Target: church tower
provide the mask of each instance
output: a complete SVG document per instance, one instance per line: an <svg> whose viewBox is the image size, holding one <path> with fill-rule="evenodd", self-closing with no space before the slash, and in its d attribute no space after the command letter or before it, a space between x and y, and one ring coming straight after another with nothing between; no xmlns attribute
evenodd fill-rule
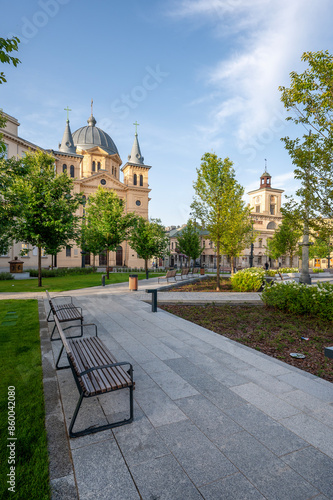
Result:
<svg viewBox="0 0 333 500"><path fill-rule="evenodd" d="M143 217L148 218L148 204L149 200L148 195L150 191L148 181L148 174L151 167L144 164L144 157L142 156L138 138L137 127L139 125L136 121L134 124L136 128L134 140L131 152L128 156L128 160L121 170L122 170L124 177L124 183L128 188L127 211L134 211Z"/></svg>

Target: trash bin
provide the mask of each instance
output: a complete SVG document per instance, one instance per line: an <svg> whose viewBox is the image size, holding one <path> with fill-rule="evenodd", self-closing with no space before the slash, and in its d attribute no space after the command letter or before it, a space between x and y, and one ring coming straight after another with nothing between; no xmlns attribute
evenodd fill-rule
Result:
<svg viewBox="0 0 333 500"><path fill-rule="evenodd" d="M132 291L137 291L138 287L138 275L136 274L133 274L129 275L129 289Z"/></svg>
<svg viewBox="0 0 333 500"><path fill-rule="evenodd" d="M203 275L205 275L205 268L201 268L200 270L200 274Z"/></svg>

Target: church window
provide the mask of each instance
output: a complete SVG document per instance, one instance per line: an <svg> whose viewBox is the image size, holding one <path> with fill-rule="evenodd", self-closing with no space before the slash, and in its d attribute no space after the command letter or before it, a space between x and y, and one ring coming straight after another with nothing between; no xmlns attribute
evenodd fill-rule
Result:
<svg viewBox="0 0 333 500"><path fill-rule="evenodd" d="M137 206L140 206L141 205L141 201L139 200L137 200L136 203Z"/></svg>
<svg viewBox="0 0 333 500"><path fill-rule="evenodd" d="M101 164L99 161L97 165L98 169L99 171L101 168Z"/></svg>
<svg viewBox="0 0 333 500"><path fill-rule="evenodd" d="M260 213L260 205L257 205L256 208L256 213Z"/></svg>
<svg viewBox="0 0 333 500"><path fill-rule="evenodd" d="M71 257L71 248L70 246L66 246L66 257Z"/></svg>
<svg viewBox="0 0 333 500"><path fill-rule="evenodd" d="M70 168L70 177L74 178L75 173L74 166L75 165L71 165Z"/></svg>
<svg viewBox="0 0 333 500"><path fill-rule="evenodd" d="M102 184L100 185L106 185L106 180L105 179L101 179L100 183Z"/></svg>
<svg viewBox="0 0 333 500"><path fill-rule="evenodd" d="M115 177L117 174L117 169L115 167L114 172Z"/></svg>
<svg viewBox="0 0 333 500"><path fill-rule="evenodd" d="M276 229L276 224L273 222L269 222L267 226L267 229Z"/></svg>
<svg viewBox="0 0 333 500"><path fill-rule="evenodd" d="M96 170L96 164L94 160L92 163L92 171L95 172Z"/></svg>
<svg viewBox="0 0 333 500"><path fill-rule="evenodd" d="M262 263L262 256L258 256L258 265L261 265Z"/></svg>
<svg viewBox="0 0 333 500"><path fill-rule="evenodd" d="M63 164L62 169L63 173L67 172L67 165L65 164Z"/></svg>
<svg viewBox="0 0 333 500"><path fill-rule="evenodd" d="M29 249L28 244L23 243L22 242L21 247L22 256L27 256L29 251Z"/></svg>
<svg viewBox="0 0 333 500"><path fill-rule="evenodd" d="M267 184L271 183L270 182L270 179L268 177L267 179Z"/></svg>
<svg viewBox="0 0 333 500"><path fill-rule="evenodd" d="M134 174L133 179L133 184L136 185L137 185L137 174Z"/></svg>
<svg viewBox="0 0 333 500"><path fill-rule="evenodd" d="M140 186L143 186L143 175L140 175Z"/></svg>

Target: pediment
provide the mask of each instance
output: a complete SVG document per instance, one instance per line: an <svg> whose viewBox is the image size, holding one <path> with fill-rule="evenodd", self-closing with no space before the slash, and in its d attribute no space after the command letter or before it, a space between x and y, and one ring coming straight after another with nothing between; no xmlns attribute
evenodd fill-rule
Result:
<svg viewBox="0 0 333 500"><path fill-rule="evenodd" d="M87 178L76 179L75 183L80 185L82 188L87 187L93 187L97 189L99 185L108 189L123 190L128 190L128 187L123 183L117 179L116 179L106 171L101 171ZM107 183L103 184L100 183L103 178Z"/></svg>

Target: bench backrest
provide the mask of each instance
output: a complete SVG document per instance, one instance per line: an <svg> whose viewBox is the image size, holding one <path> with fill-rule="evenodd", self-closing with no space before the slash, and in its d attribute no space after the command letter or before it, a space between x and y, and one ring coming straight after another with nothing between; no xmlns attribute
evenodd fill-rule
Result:
<svg viewBox="0 0 333 500"><path fill-rule="evenodd" d="M183 268L182 271L181 275L184 276L184 275L188 275L189 271L189 269L187 268Z"/></svg>
<svg viewBox="0 0 333 500"><path fill-rule="evenodd" d="M64 347L68 356L72 359L73 359L73 356L70 348L65 335L63 331L60 323L57 317L58 316L54 316L55 323L58 329L59 334Z"/></svg>
<svg viewBox="0 0 333 500"><path fill-rule="evenodd" d="M167 270L166 278L173 277L177 276L176 275L176 272L178 271L174 270L169 270L168 272Z"/></svg>
<svg viewBox="0 0 333 500"><path fill-rule="evenodd" d="M54 306L54 305L48 291L46 290L47 299L48 299L50 307L52 311L52 312L54 316L56 312Z"/></svg>

